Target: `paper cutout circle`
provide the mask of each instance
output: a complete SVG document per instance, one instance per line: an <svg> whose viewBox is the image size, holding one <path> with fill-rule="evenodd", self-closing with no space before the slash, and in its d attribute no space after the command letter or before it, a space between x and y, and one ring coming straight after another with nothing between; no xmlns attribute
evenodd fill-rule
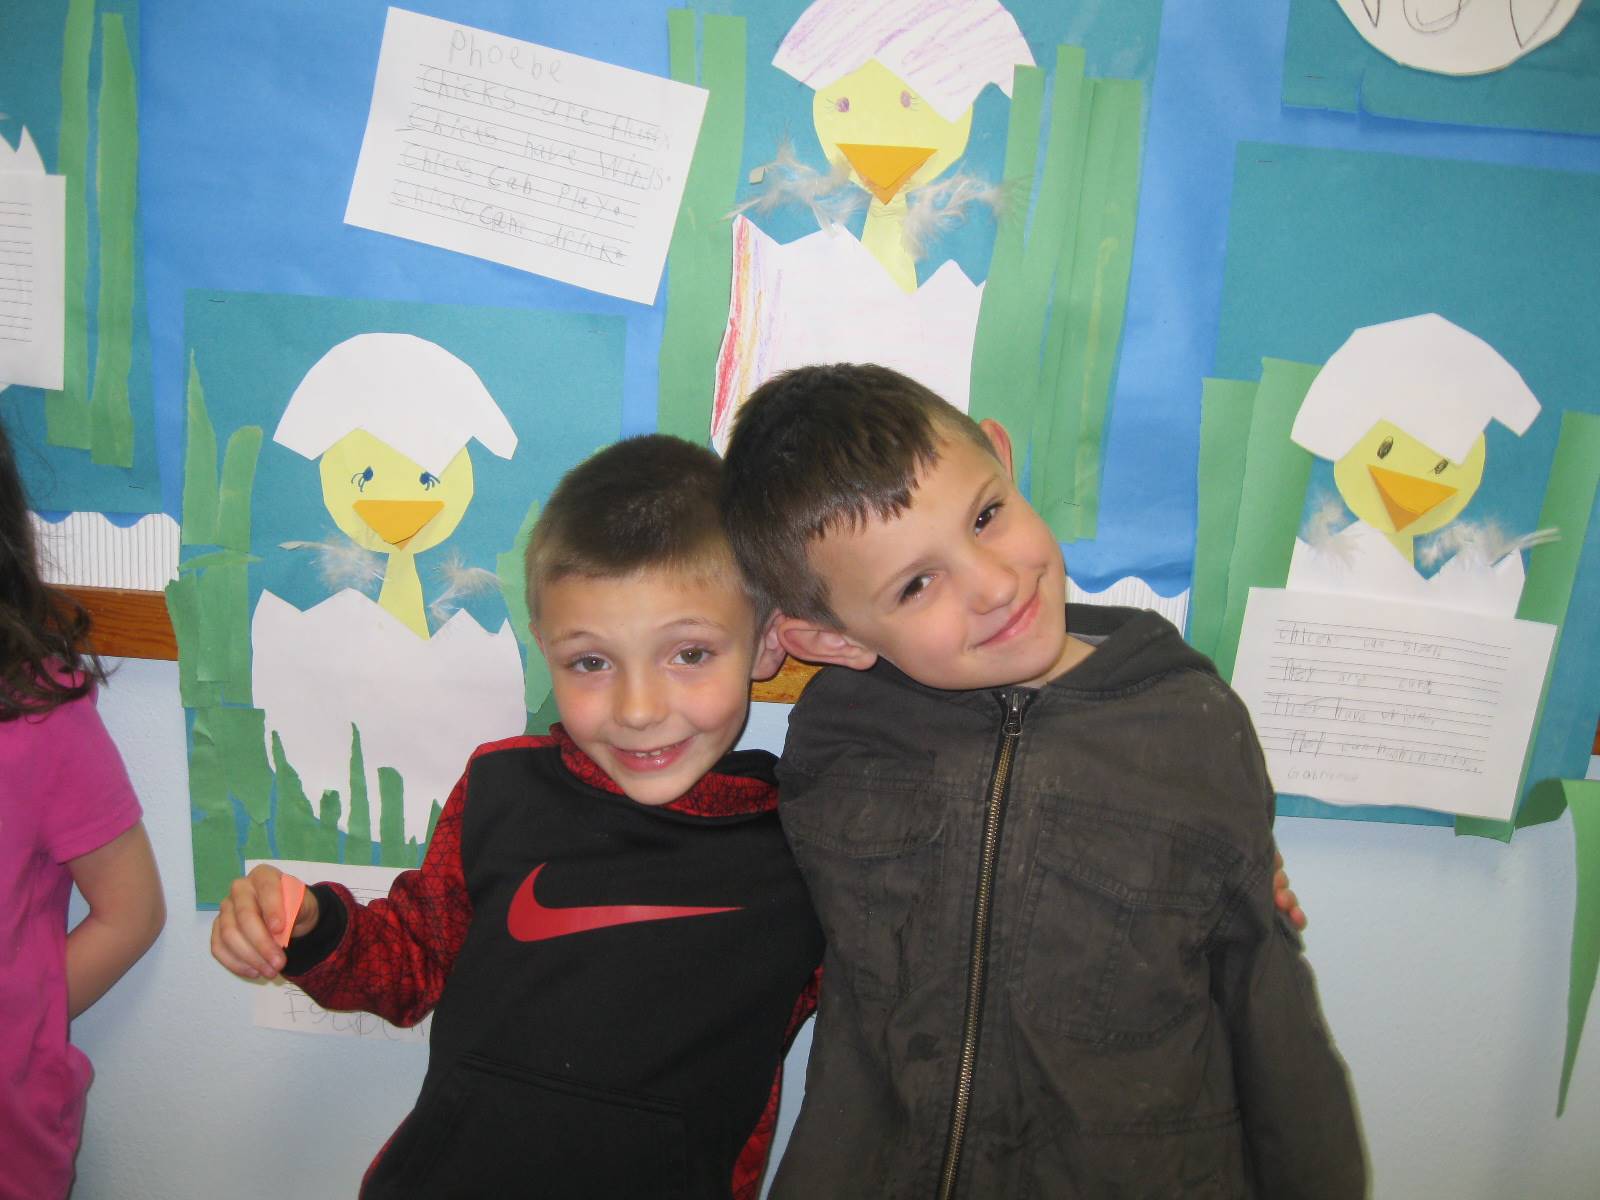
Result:
<svg viewBox="0 0 1600 1200"><path fill-rule="evenodd" d="M1581 0L1336 0L1348 19L1368 43L1392 60L1417 69L1448 75L1473 75L1498 71L1560 34L1579 7Z"/></svg>

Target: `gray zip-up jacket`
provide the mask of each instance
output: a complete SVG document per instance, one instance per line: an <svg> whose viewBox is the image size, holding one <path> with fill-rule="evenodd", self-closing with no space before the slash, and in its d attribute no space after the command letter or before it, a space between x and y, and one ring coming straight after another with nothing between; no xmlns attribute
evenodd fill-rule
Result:
<svg viewBox="0 0 1600 1200"><path fill-rule="evenodd" d="M812 681L792 715L780 770L782 818L828 937L822 994L802 1111L773 1188L774 1198L1045 1197L1073 1200L1357 1198L1365 1193L1365 1162L1345 1068L1330 1042L1298 937L1273 908L1272 790L1246 709L1205 660L1156 613L1070 605L1068 628L1099 645L1083 663L1046 687L954 692L922 687L885 662L866 673L827 668Z"/></svg>

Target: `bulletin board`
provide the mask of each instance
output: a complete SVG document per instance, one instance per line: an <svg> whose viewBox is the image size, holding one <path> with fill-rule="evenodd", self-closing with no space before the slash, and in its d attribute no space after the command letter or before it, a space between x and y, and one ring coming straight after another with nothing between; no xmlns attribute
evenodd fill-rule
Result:
<svg viewBox="0 0 1600 1200"><path fill-rule="evenodd" d="M1433 313L1493 349L1538 401L1524 430L1487 420L1485 472L1461 520L1506 533L1528 582L1505 615L1554 630L1509 809L1491 820L1405 803L1333 804L1284 792L1285 814L1434 823L1509 840L1517 825L1561 814L1559 780L1582 775L1595 730L1595 622L1600 532L1594 509L1600 292L1600 11L1593 2L1488 0L1418 24L1396 0L1302 0L1263 6L1163 4L1159 0L702 3L621 0L603 9L498 0L417 0L409 26L443 31L400 103L405 134L441 136L457 100L543 96L540 118L592 125L599 103L570 90L591 62L649 77L616 89L609 134L684 158L645 170L592 162L616 196L552 199L598 219L648 224L651 188L680 198L665 216L664 272L630 296L496 261L472 248L383 231L385 206L439 204L447 172L377 193L352 221L396 16L379 0L317 5L306 0L40 0L0 16L0 130L8 174L25 172L24 129L45 173L64 177L66 374L59 388L12 385L0 401L42 519L101 512L114 527L165 519L173 528L173 580L162 579L189 715L198 902L207 905L244 858L285 854L404 865L426 844L434 795L350 745L348 768L295 771L293 738L270 719L255 679L250 649L264 593L303 613L348 589L378 609L402 563L346 553L324 467L330 447L293 449L291 404L339 345L375 334L397 337L447 373L462 365L482 384L489 407L447 447L470 457L475 485L452 536L409 557L422 599L404 610L427 642L469 620L514 674L497 719L508 731L549 721L548 687L528 646L513 563L540 502L562 470L615 437L659 429L713 444L748 387L797 361L872 357L903 367L1013 431L1026 492L1060 538L1073 584L1091 596L1115 587L1187 610L1190 638L1228 669L1239 649L1250 588L1283 589L1292 552L1336 492L1335 462L1293 448L1290 427L1322 371L1356 331ZM398 721L429 711L419 691L355 662L352 690L383 690ZM919 213L916 239L885 242L880 207ZM604 264L612 243L567 231L544 239ZM520 220L508 200L453 210L479 226ZM376 373L383 351L332 371L342 387ZM1402 65L1416 36L1445 70ZM526 163L495 186L532 188Z"/></svg>

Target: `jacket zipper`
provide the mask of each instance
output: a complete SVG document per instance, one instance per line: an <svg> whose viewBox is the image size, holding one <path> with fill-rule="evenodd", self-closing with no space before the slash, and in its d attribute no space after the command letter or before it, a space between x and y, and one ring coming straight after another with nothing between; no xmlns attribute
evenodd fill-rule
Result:
<svg viewBox="0 0 1600 1200"><path fill-rule="evenodd" d="M1007 711L990 785L982 838L979 875L974 906L973 936L957 1084L938 1192L938 1200L948 1200L953 1195L960 1164L974 1081L979 1029L984 997L988 938L1001 827L1013 755L1022 730L1024 692L1015 689L1007 695Z"/></svg>

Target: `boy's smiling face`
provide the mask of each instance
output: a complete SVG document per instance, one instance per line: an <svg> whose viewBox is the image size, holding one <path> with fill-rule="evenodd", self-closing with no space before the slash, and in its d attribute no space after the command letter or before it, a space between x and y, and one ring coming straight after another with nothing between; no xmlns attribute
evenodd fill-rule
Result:
<svg viewBox="0 0 1600 1200"><path fill-rule="evenodd" d="M985 423L995 454L956 434L941 441L938 459L918 475L909 508L890 520L870 519L864 527L835 529L810 544L809 561L827 585L829 601L843 628L831 632L786 616L778 626L787 648L797 656L865 669L880 655L917 681L936 688L968 690L1012 685L1039 686L1063 673L1089 653L1089 647L1066 636L1064 618L1066 579L1061 551L1049 529L1011 482L1009 442L1000 427Z"/></svg>
<svg viewBox="0 0 1600 1200"><path fill-rule="evenodd" d="M758 638L754 608L734 578L731 564L723 570L700 573L668 568L648 568L621 578L571 575L541 586L534 634L550 667L555 699L567 734L636 802L654 806L668 803L686 793L734 745L745 723L751 679L771 675L783 654L773 638Z"/></svg>

